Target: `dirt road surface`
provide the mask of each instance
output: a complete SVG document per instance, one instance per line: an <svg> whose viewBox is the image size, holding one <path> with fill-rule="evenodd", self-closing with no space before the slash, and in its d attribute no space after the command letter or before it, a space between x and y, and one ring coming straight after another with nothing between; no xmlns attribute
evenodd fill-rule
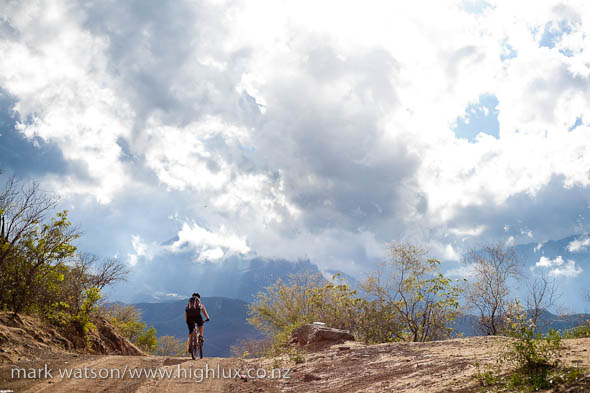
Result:
<svg viewBox="0 0 590 393"><path fill-rule="evenodd" d="M144 356L86 356L76 357L64 356L66 357L1 366L0 371L0 391L19 393L42 393L115 392L135 392L139 393L160 392L178 393L191 392L203 392L218 393L229 392L229 378L240 380L242 374L236 375L240 366L240 361L236 359L218 358L206 358L198 361L187 358L150 357ZM21 370L19 375L17 370L13 371L16 367ZM38 378L24 378L25 375ZM67 372L72 372L68 377Z"/></svg>
<svg viewBox="0 0 590 393"><path fill-rule="evenodd" d="M174 393L197 392L234 393L325 392L338 393L361 392L370 393L393 392L408 393L477 392L481 390L472 377L477 371L476 362L482 366L494 364L506 339L501 337L473 337L469 338L425 343L394 343L368 346L353 342L337 345L320 352L304 354L296 362L291 358L241 360L222 358L208 358L201 360L148 356L102 356L62 355L40 361L29 361L0 367L0 391L17 393L26 392L59 392L67 393L90 392L165 392ZM568 365L576 365L590 369L590 339L564 340L563 362ZM247 370L269 370L274 369L291 369L287 378L253 378L245 375ZM16 379L11 373L15 366L37 375L36 379L20 377ZM590 374L585 383L566 392L590 392ZM45 364L53 371L50 379L43 375ZM59 369L72 371L71 377L60 376Z"/></svg>

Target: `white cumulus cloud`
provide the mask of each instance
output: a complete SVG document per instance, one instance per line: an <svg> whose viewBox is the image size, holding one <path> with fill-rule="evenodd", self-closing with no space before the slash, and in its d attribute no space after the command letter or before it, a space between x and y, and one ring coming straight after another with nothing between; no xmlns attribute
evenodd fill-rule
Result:
<svg viewBox="0 0 590 393"><path fill-rule="evenodd" d="M590 247L590 236L586 237L584 237L576 239L570 242L566 247L569 252L579 252L584 250L589 247Z"/></svg>
<svg viewBox="0 0 590 393"><path fill-rule="evenodd" d="M579 276L583 271L581 267L577 265L575 261L570 259L565 262L562 256L557 256L556 258L552 259L542 256L539 260L535 265L535 267L544 268L549 269L549 275L559 277L559 276L566 277L570 277L570 278Z"/></svg>

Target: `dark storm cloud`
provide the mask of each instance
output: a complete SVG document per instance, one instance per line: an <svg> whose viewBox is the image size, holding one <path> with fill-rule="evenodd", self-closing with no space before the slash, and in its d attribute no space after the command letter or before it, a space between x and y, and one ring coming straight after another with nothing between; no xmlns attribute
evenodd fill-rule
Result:
<svg viewBox="0 0 590 393"><path fill-rule="evenodd" d="M82 2L87 15L86 27L95 34L108 36L109 40L108 60L111 71L120 81L120 93L130 102L136 115L136 131L142 128L146 119L156 110L167 124L184 125L198 119L205 114L220 115L229 120L250 123L252 116L258 115L258 108L252 98L236 91L235 86L240 80L244 67L242 63L248 57L248 48L243 48L227 53L220 47L227 30L224 24L224 13L227 9L200 2L194 3L175 1L136 1L123 2ZM209 59L224 65L219 67L208 65Z"/></svg>
<svg viewBox="0 0 590 393"><path fill-rule="evenodd" d="M491 200L477 206L471 206L461 209L458 214L448 225L458 227L474 227L478 225L484 225L488 228L479 239L502 239L506 240L508 236L514 236L517 243L538 242L561 239L576 233L590 232L590 194L587 188L577 186L565 188L562 176L553 176L550 182L533 195L523 192L510 197L505 203L498 205ZM527 231L532 231L533 238L528 237ZM503 229L507 225L507 230Z"/></svg>
<svg viewBox="0 0 590 393"><path fill-rule="evenodd" d="M419 163L418 157L409 154L401 140L388 139L378 124L380 114L385 110L392 112L398 107L395 87L391 81L397 73L396 61L386 52L374 51L342 60L328 45L309 51L304 67L306 74L295 78L276 81L267 99L270 104L261 128L256 133L256 144L268 159L268 164L281 170L288 198L303 211L306 229L314 232L333 227L353 231L360 228L381 231L380 224L402 216L417 196L410 180ZM345 84L349 90L344 92L337 89L338 84ZM377 233L387 238L391 233ZM388 231L396 230L389 225ZM397 229L402 225L400 220Z"/></svg>

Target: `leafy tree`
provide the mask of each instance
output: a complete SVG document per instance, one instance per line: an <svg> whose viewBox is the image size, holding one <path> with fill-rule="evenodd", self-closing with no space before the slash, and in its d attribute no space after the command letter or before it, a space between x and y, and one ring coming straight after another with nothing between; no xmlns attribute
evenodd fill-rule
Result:
<svg viewBox="0 0 590 393"><path fill-rule="evenodd" d="M49 211L56 207L57 201L40 190L38 182L25 185L18 181L15 177L11 177L6 182L0 194L0 307L5 309L11 306L13 292L12 287L15 281L14 275L15 265L22 264L25 257L21 246L27 242L34 233L39 231L39 224L45 220Z"/></svg>
<svg viewBox="0 0 590 393"><path fill-rule="evenodd" d="M7 295L12 311L16 314L34 303L39 294L44 292L47 286L56 285L50 278L57 278L60 282L64 277L58 271L66 260L74 254L77 248L71 244L79 236L77 231L67 219L67 211L59 212L49 223L33 225L25 236L21 238L19 248L11 252L5 259L5 267L8 274L7 279L8 284Z"/></svg>
<svg viewBox="0 0 590 393"><path fill-rule="evenodd" d="M13 177L7 180L0 192L0 310L10 310L16 315L23 312L38 314L68 333L80 333L88 346L88 335L97 316L97 303L101 298L100 290L115 281L124 279L128 271L123 264L115 259L108 259L101 263L97 263L98 258L77 253L73 243L79 236L79 230L68 220L67 211L61 211L51 218L51 212L57 205L57 199L41 190L38 183L24 184ZM144 325L138 335L144 334Z"/></svg>
<svg viewBox="0 0 590 393"><path fill-rule="evenodd" d="M265 291L258 293L255 299L249 306L249 315L248 322L260 330L264 331L268 334L273 335L288 327L298 323L308 323L313 321L315 314L315 303L312 299L314 288L320 288L324 281L323 277L320 275L301 274L303 275L291 275L288 282L279 279L276 283L266 288Z"/></svg>
<svg viewBox="0 0 590 393"><path fill-rule="evenodd" d="M333 282L329 282L319 287L312 287L310 291L311 296L310 300L313 312L312 313L314 320L321 321L332 327L339 329L346 330L354 332L358 323L360 308L359 308L363 301L359 298L356 290L352 290L340 274L332 275Z"/></svg>
<svg viewBox="0 0 590 393"><path fill-rule="evenodd" d="M400 339L421 342L449 337L452 329L448 326L455 319L459 312L458 298L461 291L460 285L445 277L439 271L440 262L435 259L425 259L426 250L419 246L408 244L391 244L390 249L390 259L382 265L380 270L369 277L362 287L366 293L367 310L379 324L373 333L375 337L367 336L368 341Z"/></svg>

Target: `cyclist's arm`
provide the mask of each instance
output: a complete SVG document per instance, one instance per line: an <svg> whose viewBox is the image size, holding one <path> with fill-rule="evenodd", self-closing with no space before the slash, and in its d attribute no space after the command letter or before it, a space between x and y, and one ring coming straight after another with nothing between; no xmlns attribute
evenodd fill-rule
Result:
<svg viewBox="0 0 590 393"><path fill-rule="evenodd" d="M185 322L188 323L188 315L186 310L185 313Z"/></svg>
<svg viewBox="0 0 590 393"><path fill-rule="evenodd" d="M209 316L204 306L203 305L202 309L204 316L205 314L206 319L209 319Z"/></svg>

